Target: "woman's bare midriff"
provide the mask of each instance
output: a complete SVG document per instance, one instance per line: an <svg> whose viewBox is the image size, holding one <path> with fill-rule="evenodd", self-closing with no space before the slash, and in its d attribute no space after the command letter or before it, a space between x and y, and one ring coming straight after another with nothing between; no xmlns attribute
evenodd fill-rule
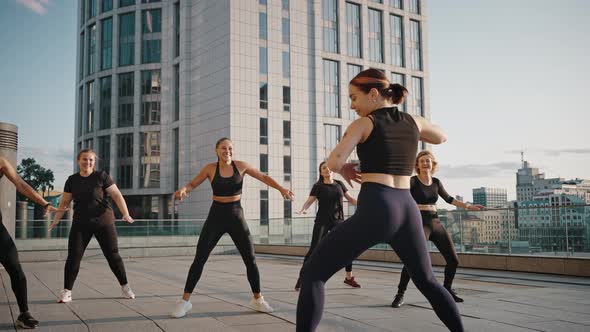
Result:
<svg viewBox="0 0 590 332"><path fill-rule="evenodd" d="M213 195L212 197L213 201L215 201L221 203L229 203L238 201L241 199L241 195L227 196L217 196Z"/></svg>
<svg viewBox="0 0 590 332"><path fill-rule="evenodd" d="M436 205L432 204L417 204L419 210L424 211L437 211Z"/></svg>
<svg viewBox="0 0 590 332"><path fill-rule="evenodd" d="M362 182L373 182L381 184L388 186L392 188L403 189L410 189L410 176L402 175L396 175L380 173L361 173Z"/></svg>

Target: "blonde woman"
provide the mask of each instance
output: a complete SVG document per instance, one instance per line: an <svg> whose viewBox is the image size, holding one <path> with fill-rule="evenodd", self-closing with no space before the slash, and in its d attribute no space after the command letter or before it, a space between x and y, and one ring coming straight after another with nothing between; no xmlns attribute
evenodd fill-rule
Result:
<svg viewBox="0 0 590 332"><path fill-rule="evenodd" d="M463 302L463 299L459 297L451 287L459 261L451 237L441 223L437 214L436 205L439 196L445 200L449 204L472 211L482 210L483 206L466 204L454 198L447 193L441 181L433 176L437 169L438 164L433 154L429 151L422 151L416 156L415 169L417 175L411 177L410 182L410 191L412 196L416 202L420 211L424 233L426 239L432 241L446 261L443 286L451 295L457 304ZM404 294L410 279L410 275L404 265L401 275L397 293L392 303L392 307L397 308L401 307L403 303Z"/></svg>

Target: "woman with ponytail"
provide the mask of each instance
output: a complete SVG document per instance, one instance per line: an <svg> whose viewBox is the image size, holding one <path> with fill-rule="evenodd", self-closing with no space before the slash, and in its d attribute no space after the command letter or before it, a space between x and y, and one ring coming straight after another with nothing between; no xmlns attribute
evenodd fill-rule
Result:
<svg viewBox="0 0 590 332"><path fill-rule="evenodd" d="M365 251L378 243L388 243L395 251L407 268L415 284L431 304L435 312L449 330L461 332L463 327L457 307L451 295L436 280L433 274L428 250L421 225L420 213L410 193L410 178L412 174L419 141L435 144L442 143L447 139L442 130L424 118L400 112L396 106L404 100L408 90L398 84L391 84L383 73L375 69L369 69L359 73L349 84L351 107L360 117L348 127L342 139L331 153L327 162L329 168L338 173L352 185L351 181L362 182L355 214L333 230L317 247L303 267L297 310L297 331L315 331L321 320L324 302L324 286L330 277ZM357 164L345 163L355 146L360 162L360 173L355 168Z"/></svg>
<svg viewBox="0 0 590 332"><path fill-rule="evenodd" d="M273 310L261 295L259 271L256 262L253 244L248 226L244 218L243 210L240 203L242 191L243 179L246 174L278 190L284 199L290 200L294 197L291 191L281 186L273 179L243 161L233 160L233 142L228 138L222 138L216 142L216 151L218 162L208 164L187 184L175 192L175 199L182 201L194 189L207 179L210 181L213 193L211 207L198 239L196 255L189 270L182 298L176 304L171 314L172 317L179 318L185 316L188 311L192 309L190 298L201 276L205 264L210 254L220 239L225 233L229 234L237 248L246 266L247 276L253 295L249 305L252 309L263 312L272 312Z"/></svg>
<svg viewBox="0 0 590 332"><path fill-rule="evenodd" d="M304 258L304 264L318 244L329 232L342 223L344 219L343 206L343 198L347 199L349 203L356 205L358 201L348 194L346 186L341 181L333 179L333 173L327 166L325 161L319 164L319 178L312 188L308 198L301 209L297 214L305 214L307 209L317 200L319 206L314 223L310 247ZM345 267L346 274L344 283L352 287L357 288L361 287L356 281L352 273L352 262ZM300 286L300 278L298 278L294 289L299 292Z"/></svg>

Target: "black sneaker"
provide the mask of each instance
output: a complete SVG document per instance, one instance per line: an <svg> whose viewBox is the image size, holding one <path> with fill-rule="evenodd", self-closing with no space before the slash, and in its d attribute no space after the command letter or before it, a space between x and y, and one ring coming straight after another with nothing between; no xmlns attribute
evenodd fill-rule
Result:
<svg viewBox="0 0 590 332"><path fill-rule="evenodd" d="M391 305L394 308L400 308L404 303L403 298L404 300L404 294L398 292L395 297Z"/></svg>
<svg viewBox="0 0 590 332"><path fill-rule="evenodd" d="M453 289L449 287L445 286L445 288L450 294L453 298L456 303L463 303L464 301L463 299L458 296L454 289Z"/></svg>
<svg viewBox="0 0 590 332"><path fill-rule="evenodd" d="M39 321L38 321L32 317L32 315L28 312L24 312L26 313L21 313L18 317L16 321L16 325L18 328L27 329L32 329L36 328L39 324Z"/></svg>

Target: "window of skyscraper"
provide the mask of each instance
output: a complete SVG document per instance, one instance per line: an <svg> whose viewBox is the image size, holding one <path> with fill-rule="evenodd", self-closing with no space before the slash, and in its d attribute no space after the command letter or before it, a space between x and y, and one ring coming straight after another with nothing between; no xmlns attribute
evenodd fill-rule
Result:
<svg viewBox="0 0 590 332"><path fill-rule="evenodd" d="M136 1L137 0L119 0L119 7L124 7L126 6L135 5Z"/></svg>
<svg viewBox="0 0 590 332"><path fill-rule="evenodd" d="M161 118L161 70L148 70L141 72L142 106L142 110L140 118L140 124L143 125L160 124Z"/></svg>
<svg viewBox="0 0 590 332"><path fill-rule="evenodd" d="M111 69L112 65L112 18L108 18L101 21L101 70Z"/></svg>
<svg viewBox="0 0 590 332"><path fill-rule="evenodd" d="M403 67L403 54L404 50L403 43L403 28L402 24L403 20L402 17L395 15L390 15L390 20L391 54L391 64L398 67Z"/></svg>
<svg viewBox="0 0 590 332"><path fill-rule="evenodd" d="M267 74L268 72L268 63L267 48L265 47L260 47L259 50L259 63L260 73L263 74Z"/></svg>
<svg viewBox="0 0 590 332"><path fill-rule="evenodd" d="M289 18L282 17L282 43L287 44L291 43L290 42L290 22Z"/></svg>
<svg viewBox="0 0 590 332"><path fill-rule="evenodd" d="M109 11L113 9L113 0L101 0L101 12L103 13Z"/></svg>
<svg viewBox="0 0 590 332"><path fill-rule="evenodd" d="M283 111L290 112L290 95L291 95L290 91L291 91L289 86L283 86Z"/></svg>
<svg viewBox="0 0 590 332"><path fill-rule="evenodd" d="M282 77L285 78L290 78L290 55L288 51L283 51L282 54Z"/></svg>
<svg viewBox="0 0 590 332"><path fill-rule="evenodd" d="M284 120L283 123L283 142L285 146L290 146L291 144L291 122L286 120Z"/></svg>
<svg viewBox="0 0 590 332"><path fill-rule="evenodd" d="M112 88L112 81L111 76L107 76L100 79L100 106L99 125L99 129L109 129L111 126L111 110Z"/></svg>
<svg viewBox="0 0 590 332"><path fill-rule="evenodd" d="M80 35L80 42L79 61L79 80L82 80L84 77L84 68L85 70L84 63L84 52L85 36L83 31Z"/></svg>
<svg viewBox="0 0 590 332"><path fill-rule="evenodd" d="M263 82L261 83L260 84L259 94L260 102L260 108L263 109L268 109L268 84Z"/></svg>
<svg viewBox="0 0 590 332"><path fill-rule="evenodd" d="M88 71L87 69L88 75L89 75L95 72L96 68L96 24L94 24L88 28L88 57L87 55L88 63Z"/></svg>
<svg viewBox="0 0 590 332"><path fill-rule="evenodd" d="M178 64L174 66L174 74L173 72L174 78L174 121L178 121L179 119L180 107L180 81L179 64Z"/></svg>
<svg viewBox="0 0 590 332"><path fill-rule="evenodd" d="M133 126L134 98L134 72L119 74L118 77L119 102L118 119L118 127L124 127Z"/></svg>
<svg viewBox="0 0 590 332"><path fill-rule="evenodd" d="M322 0L323 18L323 47L324 51L335 53L338 53L338 21L337 0Z"/></svg>
<svg viewBox="0 0 590 332"><path fill-rule="evenodd" d="M111 149L110 145L111 143L110 139L110 135L103 136L98 136L98 152L97 159L98 169L110 173L110 153Z"/></svg>
<svg viewBox="0 0 590 332"><path fill-rule="evenodd" d="M390 7L396 8L399 9L403 9L403 0L389 0Z"/></svg>
<svg viewBox="0 0 590 332"><path fill-rule="evenodd" d="M347 45L348 55L360 58L361 56L361 32L360 9L360 4L351 3L347 2L346 4L347 26L346 25L347 33Z"/></svg>
<svg viewBox="0 0 590 332"><path fill-rule="evenodd" d="M87 98L86 121L86 133L92 132L94 129L94 118L95 96L95 86L94 81L92 81L87 84Z"/></svg>
<svg viewBox="0 0 590 332"><path fill-rule="evenodd" d="M420 14L421 9L420 6L420 0L409 0L409 10L411 13Z"/></svg>
<svg viewBox="0 0 590 332"><path fill-rule="evenodd" d="M141 140L140 143L140 188L156 188L160 187L160 132L153 131L151 132L146 132L140 133Z"/></svg>
<svg viewBox="0 0 590 332"><path fill-rule="evenodd" d="M178 2L174 4L174 57L178 57L180 54L180 3Z"/></svg>
<svg viewBox="0 0 590 332"><path fill-rule="evenodd" d="M92 18L96 16L97 12L96 0L88 0L88 19Z"/></svg>
<svg viewBox="0 0 590 332"><path fill-rule="evenodd" d="M268 194L268 190L260 190L260 225L268 225L269 212L269 208L268 199L269 198Z"/></svg>
<svg viewBox="0 0 590 332"><path fill-rule="evenodd" d="M411 62L410 64L410 68L416 70L422 70L421 34L420 21L410 20L410 58Z"/></svg>
<svg viewBox="0 0 590 332"><path fill-rule="evenodd" d="M369 15L369 60L376 62L383 62L383 44L382 21L382 12L374 9L369 9L368 13Z"/></svg>
<svg viewBox="0 0 590 332"><path fill-rule="evenodd" d="M283 161L283 165L284 181L291 181L291 156L284 156Z"/></svg>
<svg viewBox="0 0 590 332"><path fill-rule="evenodd" d="M259 38L263 40L267 40L267 16L265 12L260 12L259 15Z"/></svg>
<svg viewBox="0 0 590 332"><path fill-rule="evenodd" d="M264 145L268 144L268 123L267 118L260 118L260 138L259 142Z"/></svg>
<svg viewBox="0 0 590 332"><path fill-rule="evenodd" d="M161 9L155 9L151 10L144 10L142 13L142 63L156 63L161 61L161 26L162 24Z"/></svg>
<svg viewBox="0 0 590 332"><path fill-rule="evenodd" d="M336 146L339 142L341 137L340 126L336 125L324 124L324 153L327 157L330 153Z"/></svg>
<svg viewBox="0 0 590 332"><path fill-rule="evenodd" d="M135 30L135 15L132 11L131 13L124 14L119 16L119 66L125 66L134 64L134 52Z"/></svg>
<svg viewBox="0 0 590 332"><path fill-rule="evenodd" d="M267 174L268 172L268 155L266 154L260 154L260 171L263 173Z"/></svg>
<svg viewBox="0 0 590 332"><path fill-rule="evenodd" d="M340 106L339 102L340 98L339 87L339 73L338 62L330 60L324 59L323 62L324 93L324 106L325 116L339 118L340 116Z"/></svg>
<svg viewBox="0 0 590 332"><path fill-rule="evenodd" d="M412 77L412 95L414 107L414 111L413 114L421 116L424 116L423 101L423 85L422 78L418 77Z"/></svg>

